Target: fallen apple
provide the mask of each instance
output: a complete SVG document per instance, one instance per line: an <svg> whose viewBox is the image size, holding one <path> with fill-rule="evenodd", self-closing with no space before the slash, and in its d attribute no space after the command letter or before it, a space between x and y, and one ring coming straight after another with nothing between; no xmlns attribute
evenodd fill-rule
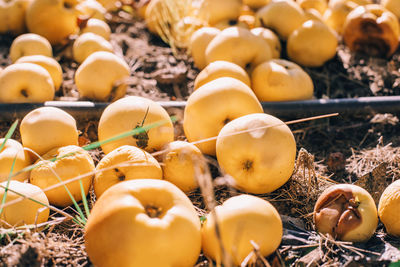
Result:
<svg viewBox="0 0 400 267"><path fill-rule="evenodd" d="M90 32L98 35L102 37L107 40L110 40L111 30L108 24L105 22L101 20L93 18L90 18L86 23L86 24L80 31L81 34Z"/></svg>
<svg viewBox="0 0 400 267"><path fill-rule="evenodd" d="M105 13L106 15L107 11L103 6L103 5L96 0L86 0L82 1L78 1L80 2L76 5L76 9L80 12L81 16L85 16L90 18L91 19L98 19L103 21L107 20L105 18Z"/></svg>
<svg viewBox="0 0 400 267"><path fill-rule="evenodd" d="M387 187L382 194L379 201L378 207L378 211L379 217L385 227L388 234L398 237L400 236L400 224L399 226L400 219L400 215L399 211L400 207L400 180L396 180Z"/></svg>
<svg viewBox="0 0 400 267"><path fill-rule="evenodd" d="M17 59L24 56L35 55L42 55L52 57L52 47L47 39L37 34L31 33L26 33L28 34L23 34L14 39L11 45L10 50L10 58L12 62L16 62Z"/></svg>
<svg viewBox="0 0 400 267"><path fill-rule="evenodd" d="M73 47L73 57L76 62L81 63L89 56L95 52L102 51L113 52L113 48L110 42L109 42L101 36L94 33L84 33L79 36L74 42Z"/></svg>
<svg viewBox="0 0 400 267"><path fill-rule="evenodd" d="M280 58L281 50L281 44L278 36L271 30L266 28L261 27L257 27L252 29L251 28L251 33L252 33L257 36L259 36L267 42L270 46L272 54L272 58Z"/></svg>
<svg viewBox="0 0 400 267"><path fill-rule="evenodd" d="M7 181L11 174L15 174L23 169L27 167L31 164L31 158L27 151L25 151L22 145L17 141L13 139L8 139L4 146L0 151L0 181ZM11 178L13 180L24 181L29 178L29 171L25 171ZM0 147L5 140L4 138L0 138Z"/></svg>
<svg viewBox="0 0 400 267"><path fill-rule="evenodd" d="M194 32L192 36L191 37L189 45L192 57L193 57L194 63L197 68L201 70L207 66L207 62L205 56L205 52L208 45L220 31L219 29L212 27L203 27Z"/></svg>
<svg viewBox="0 0 400 267"><path fill-rule="evenodd" d="M0 0L0 21L2 22L0 25L0 33L4 34L7 33L11 33L15 35L18 35L26 32L25 18L26 10L31 1L32 0Z"/></svg>

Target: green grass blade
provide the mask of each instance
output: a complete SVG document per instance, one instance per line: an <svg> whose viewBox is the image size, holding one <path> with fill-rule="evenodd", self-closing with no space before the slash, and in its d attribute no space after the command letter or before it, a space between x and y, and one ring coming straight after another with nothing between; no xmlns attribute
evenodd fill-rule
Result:
<svg viewBox="0 0 400 267"><path fill-rule="evenodd" d="M86 218L88 218L90 214L90 212L88 204L86 197L86 195L84 191L82 180L79 180L81 192L82 198L82 200L86 214Z"/></svg>
<svg viewBox="0 0 400 267"><path fill-rule="evenodd" d="M8 139L10 139L13 134L15 131L19 121L18 118L12 125L8 131L5 137L4 136L4 140L0 146L0 150L1 152L4 147Z"/></svg>
<svg viewBox="0 0 400 267"><path fill-rule="evenodd" d="M3 209L4 204L5 204L8 191L8 190L12 175L16 161L16 159L17 155L16 154L13 160L10 172L8 177L6 186L4 194L2 199L0 211L0 216L2 215Z"/></svg>

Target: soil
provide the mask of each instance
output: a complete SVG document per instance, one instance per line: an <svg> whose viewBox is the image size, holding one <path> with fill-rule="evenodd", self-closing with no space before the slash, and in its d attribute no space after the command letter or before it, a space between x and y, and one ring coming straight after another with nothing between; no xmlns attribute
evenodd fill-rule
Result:
<svg viewBox="0 0 400 267"><path fill-rule="evenodd" d="M363 244L353 244L333 241L315 232L312 221L312 211L318 195L328 186L334 183L356 183L368 189L376 200L387 185L400 177L400 143L398 114L370 114L362 116L348 115L291 125L297 142L298 156L296 171L286 185L271 194L260 196L270 201L278 210L282 216L285 231L282 243L278 250L266 260L273 266L297 265L302 266L311 262L311 266L388 266L390 262L400 260L400 241L385 234L383 225L379 224L378 230L371 240ZM154 100L186 100L193 89L193 81L198 72L186 51L180 51L176 54L159 38L148 32L143 21L130 12L120 11L109 17L113 32L111 40L116 52L124 57L132 72L128 94L148 97ZM341 43L336 57L320 68L304 68L313 79L315 87L315 98L337 98L384 95L398 95L400 88L400 54L398 50L390 59L374 58L352 53ZM0 266L91 266L83 245L83 230L70 221L53 224L42 232L27 231L17 232L0 229ZM55 100L80 100L79 95L72 79L78 66L71 58L70 46L55 49L55 55L64 69L64 82ZM219 169L215 158L208 157L213 181L216 202L221 203L227 198L241 193L229 186L229 180ZM97 140L97 121L79 120L78 127L81 132L81 145ZM8 48L14 38L0 35L0 65L4 67L11 63L8 57ZM189 194L201 217L207 213L207 207L200 189ZM0 135L4 137L12 122L0 122ZM176 139L184 139L181 122L176 124ZM97 163L103 155L99 148L90 152ZM196 266L211 266L207 258L201 255ZM61 218L52 212L51 221L56 222ZM265 266L265 262L258 258L256 266ZM20 140L18 129L13 135L14 139ZM90 205L96 201L91 191ZM172 113L182 114L182 110L173 110ZM75 214L71 207L67 212Z"/></svg>

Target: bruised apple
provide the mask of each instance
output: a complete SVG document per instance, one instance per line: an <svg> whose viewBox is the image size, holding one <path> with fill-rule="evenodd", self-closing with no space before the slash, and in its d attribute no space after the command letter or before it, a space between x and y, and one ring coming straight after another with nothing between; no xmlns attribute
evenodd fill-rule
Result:
<svg viewBox="0 0 400 267"><path fill-rule="evenodd" d="M22 145L17 141L12 139L8 139L4 146L0 151L0 181L6 181L11 174L15 174L31 164L31 160L30 156L27 151L25 151ZM24 181L29 178L29 172L27 171L21 173L16 176L12 177L13 180ZM0 138L0 147L5 140L4 138Z"/></svg>
<svg viewBox="0 0 400 267"><path fill-rule="evenodd" d="M150 179L138 179L119 183L109 188L96 202L87 221L84 234L86 250L90 259L95 266L144 266L148 267L175 266L190 267L194 266L200 254L201 246L200 220L193 205L187 196L173 184L167 181Z"/></svg>

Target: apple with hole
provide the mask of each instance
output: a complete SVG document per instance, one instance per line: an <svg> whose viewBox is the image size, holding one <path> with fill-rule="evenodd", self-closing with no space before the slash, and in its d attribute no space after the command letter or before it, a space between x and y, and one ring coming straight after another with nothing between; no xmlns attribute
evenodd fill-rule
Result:
<svg viewBox="0 0 400 267"><path fill-rule="evenodd" d="M201 152L195 145L185 141L175 141L167 144L163 149L167 151L161 155L162 161L163 179L172 183L185 192L190 192L198 187L198 180L197 176L203 174L207 167L206 161Z"/></svg>
<svg viewBox="0 0 400 267"><path fill-rule="evenodd" d="M223 171L233 178L233 186L248 193L259 194L269 193L277 189L287 182L293 172L294 168L296 152L296 143L293 134L287 125L279 119L273 116L262 113L256 113L239 117L226 124L221 130L218 135L216 143L216 154L218 162Z"/></svg>
<svg viewBox="0 0 400 267"><path fill-rule="evenodd" d="M32 199L26 198L14 204L4 207L0 216L0 227L6 228L10 228L27 225L36 225L47 222L49 215L49 210L47 207L50 203L41 188L31 184L13 180L9 182L5 181L0 184L0 199L3 199L4 195L6 194L5 203L13 201L21 198L21 194ZM7 193L4 191L8 183L8 188Z"/></svg>
<svg viewBox="0 0 400 267"><path fill-rule="evenodd" d="M112 53L113 52L113 48L110 42L105 39L99 35L92 33L83 33L74 41L73 48L73 57L76 62L81 63L90 55L96 52L100 51L104 51Z"/></svg>
<svg viewBox="0 0 400 267"><path fill-rule="evenodd" d="M205 53L206 50L208 45L215 36L220 33L220 30L216 28L212 27L202 27L193 33L190 40L189 47L196 67L201 70L207 66L207 63Z"/></svg>
<svg viewBox="0 0 400 267"><path fill-rule="evenodd" d="M49 73L52 79L54 85L55 91L59 91L61 84L63 80L62 69L59 63L54 58L41 55L33 55L31 56L27 56L21 57L14 63L33 63L38 65L46 69Z"/></svg>
<svg viewBox="0 0 400 267"><path fill-rule="evenodd" d="M378 224L378 218L376 206L374 201L370 194L364 189L358 186L351 184L336 184L326 189L319 197L314 208L313 218L317 231L324 234L328 234L334 238L345 241L358 242L366 242L374 233Z"/></svg>
<svg viewBox="0 0 400 267"><path fill-rule="evenodd" d="M79 29L77 21L80 13L76 8L79 0L32 0L32 2L29 6L26 13L26 21L28 29L30 32L38 34L46 38L53 45L63 45L68 43L70 35L78 33Z"/></svg>
<svg viewBox="0 0 400 267"><path fill-rule="evenodd" d="M103 194L106 189L117 183L128 180L139 179L163 179L163 173L160 165L156 159L149 153L137 147L128 145L124 145L115 149L103 157L97 165L95 177L93 183L93 185L96 197L98 198Z"/></svg>
<svg viewBox="0 0 400 267"><path fill-rule="evenodd" d="M0 33L9 33L17 35L26 32L25 17L26 10L31 1L32 0L0 0L0 21L2 22L0 25Z"/></svg>
<svg viewBox="0 0 400 267"><path fill-rule="evenodd" d="M252 84L252 88L257 97L261 101L288 101L310 99L313 97L314 87L312 79L299 65L284 59L272 59L257 66L252 73L251 78Z"/></svg>
<svg viewBox="0 0 400 267"><path fill-rule="evenodd" d="M280 58L281 50L281 45L279 37L271 30L266 28L261 27L257 27L252 29L251 28L251 33L252 33L257 36L259 36L267 42L270 46L272 54L272 58Z"/></svg>
<svg viewBox="0 0 400 267"><path fill-rule="evenodd" d="M200 254L201 246L201 229L200 220L193 205L189 199L181 190L171 183L163 180L143 179L120 182L109 188L96 202L87 221L84 234L86 250L91 261L97 266L145 266L149 267L170 266L194 266Z"/></svg>
<svg viewBox="0 0 400 267"><path fill-rule="evenodd" d="M127 87L126 79L130 77L130 72L128 64L121 58L110 52L102 51L98 51L89 55L79 67L75 73L74 79L81 98L85 98L105 102L111 102L123 97L125 95Z"/></svg>
<svg viewBox="0 0 400 267"><path fill-rule="evenodd" d="M246 84L236 79L228 77L222 77L205 84L192 93L187 100L187 104L184 110L184 119L183 126L185 135L189 142L196 142L196 146L200 149L202 153L210 155L215 155L215 139L208 139L216 137L224 125L237 118L249 114L263 112L262 106L253 92Z"/></svg>
<svg viewBox="0 0 400 267"><path fill-rule="evenodd" d="M10 176L12 169L12 174L14 175L23 169L31 165L31 158L28 152L24 150L23 146L17 141L13 139L8 139L4 145L4 146L0 151L0 181L7 181ZM11 178L13 180L24 181L29 178L29 172L23 172ZM0 137L0 147L4 143L5 139Z"/></svg>
<svg viewBox="0 0 400 267"><path fill-rule="evenodd" d="M37 34L31 33L27 33L20 35L14 39L11 45L10 50L10 58L13 63L17 61L17 59L24 56L35 55L42 55L46 56L51 57L53 56L52 49L51 45L47 39Z"/></svg>
<svg viewBox="0 0 400 267"><path fill-rule="evenodd" d="M123 145L131 145L136 146L148 152L153 152L161 149L165 144L173 141L174 137L174 130L172 122L167 112L159 103L143 97L135 96L128 96L108 105L100 117L98 128L98 135L99 141L103 141L120 134L130 131L136 128L145 127L153 124L155 127L131 136L112 141L101 145L102 149L106 154ZM154 125L158 123L160 125Z"/></svg>
<svg viewBox="0 0 400 267"><path fill-rule="evenodd" d="M55 92L55 89L53 81L48 71L44 68L36 64L30 63L19 63L10 65L0 72L0 102L11 103L22 103L43 102L53 100Z"/></svg>
<svg viewBox="0 0 400 267"><path fill-rule="evenodd" d="M69 114L61 109L54 107L40 107L28 113L23 119L20 125L20 132L23 146L31 149L40 155L42 155L54 148L70 145L78 145L78 132L75 119Z"/></svg>
<svg viewBox="0 0 400 267"><path fill-rule="evenodd" d="M222 263L222 255L220 245L216 232L216 223L218 223L219 233L223 246L230 258L234 266L239 266L254 249L253 242L259 247L260 254L264 257L268 256L276 250L281 242L283 231L282 221L278 212L269 202L259 197L244 194L228 198L222 205L216 206L214 210L208 214L205 221L202 226L202 247L205 255L216 261L217 265Z"/></svg>
<svg viewBox="0 0 400 267"><path fill-rule="evenodd" d="M245 70L236 64L228 61L215 61L206 66L197 76L194 82L194 90L195 90L207 83L218 78L229 77L237 79L241 81L247 85L247 86L251 87L251 82L249 76Z"/></svg>
<svg viewBox="0 0 400 267"><path fill-rule="evenodd" d="M101 20L93 18L92 18L88 20L83 28L81 28L80 32L81 34L90 32L98 35L102 37L107 40L110 40L111 30L108 24L105 22Z"/></svg>
<svg viewBox="0 0 400 267"><path fill-rule="evenodd" d="M290 35L287 42L287 52L289 59L300 65L310 67L319 67L336 55L336 51L338 44L337 34L325 24L323 22L315 20L308 20Z"/></svg>
<svg viewBox="0 0 400 267"><path fill-rule="evenodd" d="M400 236L400 224L399 226L400 216L399 210L400 208L400 180L396 180L387 187L382 194L379 201L378 208L378 214L381 221L384 225L388 234L398 237Z"/></svg>
<svg viewBox="0 0 400 267"><path fill-rule="evenodd" d="M85 198L88 193L92 180L95 167L93 160L88 152L78 146L70 145L52 149L42 156L43 159L38 159L34 164L38 166L32 170L30 174L30 183L43 189L48 199L51 204L60 207L65 207L74 204L69 194L70 193L77 203L84 198ZM54 186L62 182L66 182L71 179L80 177L80 179L75 181L70 182L50 190L46 190L49 186ZM56 161L52 161L55 157ZM82 190L84 193L82 196Z"/></svg>

